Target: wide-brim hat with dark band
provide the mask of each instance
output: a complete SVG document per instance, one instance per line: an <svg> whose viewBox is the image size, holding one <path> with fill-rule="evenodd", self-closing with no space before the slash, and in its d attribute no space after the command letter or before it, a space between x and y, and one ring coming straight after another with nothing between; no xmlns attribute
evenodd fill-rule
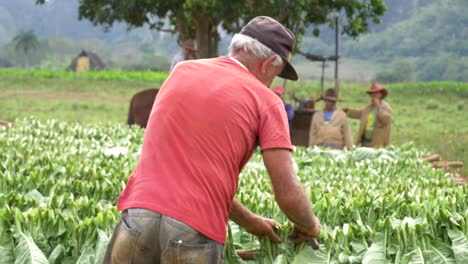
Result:
<svg viewBox="0 0 468 264"><path fill-rule="evenodd" d="M388 95L388 91L379 84L378 83L374 83L368 91L365 92L368 94L376 93L380 93L382 94L382 98L384 98Z"/></svg>
<svg viewBox="0 0 468 264"><path fill-rule="evenodd" d="M329 88L329 90L328 88L323 96L322 95L323 100L331 101L336 102L337 100L336 90L333 88Z"/></svg>
<svg viewBox="0 0 468 264"><path fill-rule="evenodd" d="M242 29L239 33L255 39L269 48L281 57L285 63L285 66L282 72L277 76L291 80L298 80L298 76L294 68L289 62L289 55L292 51L295 40L295 35L288 29L271 17L263 16L259 16L254 18L246 25Z"/></svg>

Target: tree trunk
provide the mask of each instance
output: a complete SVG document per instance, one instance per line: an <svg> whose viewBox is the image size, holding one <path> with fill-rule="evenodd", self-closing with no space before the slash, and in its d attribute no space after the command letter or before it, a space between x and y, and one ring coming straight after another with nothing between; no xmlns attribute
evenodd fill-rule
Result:
<svg viewBox="0 0 468 264"><path fill-rule="evenodd" d="M185 17L182 11L181 11L177 13L176 18L176 26L178 33L179 31L179 36L180 40L184 40L190 38L191 38L188 25L187 24Z"/></svg>
<svg viewBox="0 0 468 264"><path fill-rule="evenodd" d="M207 16L202 15L204 14L196 15L194 14L192 17L195 25L197 46L198 52L197 51L198 58L210 58L218 56L218 51L219 35L217 31L216 24L213 23L211 19L207 19Z"/></svg>

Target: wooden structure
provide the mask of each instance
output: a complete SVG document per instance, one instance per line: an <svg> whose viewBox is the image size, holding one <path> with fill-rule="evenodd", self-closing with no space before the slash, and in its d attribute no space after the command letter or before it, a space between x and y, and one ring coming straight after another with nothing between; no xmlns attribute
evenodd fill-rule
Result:
<svg viewBox="0 0 468 264"><path fill-rule="evenodd" d="M106 66L98 55L92 52L84 50L82 50L73 60L69 67L66 69L69 71L81 72L85 72L91 70L96 70L94 71L106 69L105 68Z"/></svg>
<svg viewBox="0 0 468 264"><path fill-rule="evenodd" d="M0 120L0 127L4 127L3 126L5 127L9 125L10 124L12 124L10 122L2 120Z"/></svg>
<svg viewBox="0 0 468 264"><path fill-rule="evenodd" d="M293 145L298 146L308 146L309 138L309 132L312 119L313 115L315 111L313 110L306 110L300 111L296 110L294 118L292 123L291 136L291 141Z"/></svg>
<svg viewBox="0 0 468 264"><path fill-rule="evenodd" d="M455 183L462 185L464 185L468 184L468 176L462 174L463 169L465 164L461 161L445 161L441 160L441 156L438 154L433 154L431 155L423 156L423 160L429 162L434 169L441 169L445 170L448 174L453 179Z"/></svg>

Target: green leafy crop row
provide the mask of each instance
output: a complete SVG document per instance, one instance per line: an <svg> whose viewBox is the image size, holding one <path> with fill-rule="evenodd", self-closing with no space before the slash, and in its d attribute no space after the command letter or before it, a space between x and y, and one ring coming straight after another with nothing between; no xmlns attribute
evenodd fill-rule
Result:
<svg viewBox="0 0 468 264"><path fill-rule="evenodd" d="M321 221L322 233L318 239L321 244L320 250L314 252L307 244L295 245L287 236L292 227L275 203L268 177L262 162L260 153L256 153L241 174L237 198L254 212L274 219L282 225L277 231L284 243L274 244L266 239L258 240L230 221L225 259L227 263L244 263L234 252L238 249L257 249L256 263L468 263L468 186L455 185L442 171L433 169L419 158L421 154L411 143L403 146L377 150L357 148L347 152L316 148L298 148L293 152L297 167L297 174L314 204L314 211ZM137 161L144 131L134 127L112 124L99 124L83 125L52 120L42 121L30 118L16 121L13 127L0 128L0 263L101 263L112 230L119 218L115 203Z"/></svg>
<svg viewBox="0 0 468 264"><path fill-rule="evenodd" d="M139 71L121 71L117 70L101 71L93 71L80 73L67 71L38 70L11 69L0 69L0 76L15 76L20 77L27 76L34 77L53 78L76 79L106 80L128 80L151 81L156 81L161 83L167 78L168 72Z"/></svg>

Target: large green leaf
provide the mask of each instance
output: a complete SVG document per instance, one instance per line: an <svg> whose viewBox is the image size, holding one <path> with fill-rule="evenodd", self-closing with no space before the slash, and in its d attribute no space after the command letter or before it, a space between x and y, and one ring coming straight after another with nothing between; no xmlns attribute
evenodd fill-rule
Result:
<svg viewBox="0 0 468 264"><path fill-rule="evenodd" d="M443 264L455 264L456 262L453 256L453 252L448 246L443 243L439 241L434 241L428 248L425 252L424 250L424 255L428 262L426 263Z"/></svg>
<svg viewBox="0 0 468 264"><path fill-rule="evenodd" d="M453 255L450 249L441 242L436 241L429 245L427 249L423 251L421 248L417 247L415 250L404 255L401 260L401 264L456 264L455 260L452 255Z"/></svg>
<svg viewBox="0 0 468 264"><path fill-rule="evenodd" d="M15 252L16 259L15 260L15 264L49 264L48 260L44 254L38 247L34 241L29 234L19 233L18 238L19 243L16 247Z"/></svg>
<svg viewBox="0 0 468 264"><path fill-rule="evenodd" d="M95 254L93 249L90 247L86 247L77 261L76 264L93 264L94 262L94 258Z"/></svg>
<svg viewBox="0 0 468 264"><path fill-rule="evenodd" d="M286 257L282 254L278 255L273 263L274 264L287 264L288 262Z"/></svg>
<svg viewBox="0 0 468 264"><path fill-rule="evenodd" d="M292 264L327 264L331 263L331 253L330 251L325 249L326 248L322 245L321 245L319 250L314 250L310 247L308 246L306 247L295 256L292 262Z"/></svg>
<svg viewBox="0 0 468 264"><path fill-rule="evenodd" d="M95 264L99 264L103 263L104 258L107 248L107 246L109 242L109 238L105 232L99 229L97 230L98 234L98 241L96 247L94 262Z"/></svg>
<svg viewBox="0 0 468 264"><path fill-rule="evenodd" d="M384 264L388 263L385 252L385 243L383 237L384 236L377 236L376 238L371 245L364 254L364 256L362 262L364 264Z"/></svg>
<svg viewBox="0 0 468 264"><path fill-rule="evenodd" d="M456 262L458 264L464 264L468 263L468 240L466 236L463 232L458 230L453 229L448 231L449 236L452 241L452 249L454 253Z"/></svg>
<svg viewBox="0 0 468 264"><path fill-rule="evenodd" d="M9 264L14 262L15 257L14 256L14 247L13 242L11 238L8 234L5 226L5 222L2 220L0 220L0 257L1 263Z"/></svg>
<svg viewBox="0 0 468 264"><path fill-rule="evenodd" d="M427 263L423 254L422 250L418 247L413 251L404 255L402 258L401 263L404 264L425 264Z"/></svg>
<svg viewBox="0 0 468 264"><path fill-rule="evenodd" d="M61 244L57 245L51 253L48 258L48 260L50 263L51 264L59 264L59 262L56 262L63 256L64 252L64 248Z"/></svg>

